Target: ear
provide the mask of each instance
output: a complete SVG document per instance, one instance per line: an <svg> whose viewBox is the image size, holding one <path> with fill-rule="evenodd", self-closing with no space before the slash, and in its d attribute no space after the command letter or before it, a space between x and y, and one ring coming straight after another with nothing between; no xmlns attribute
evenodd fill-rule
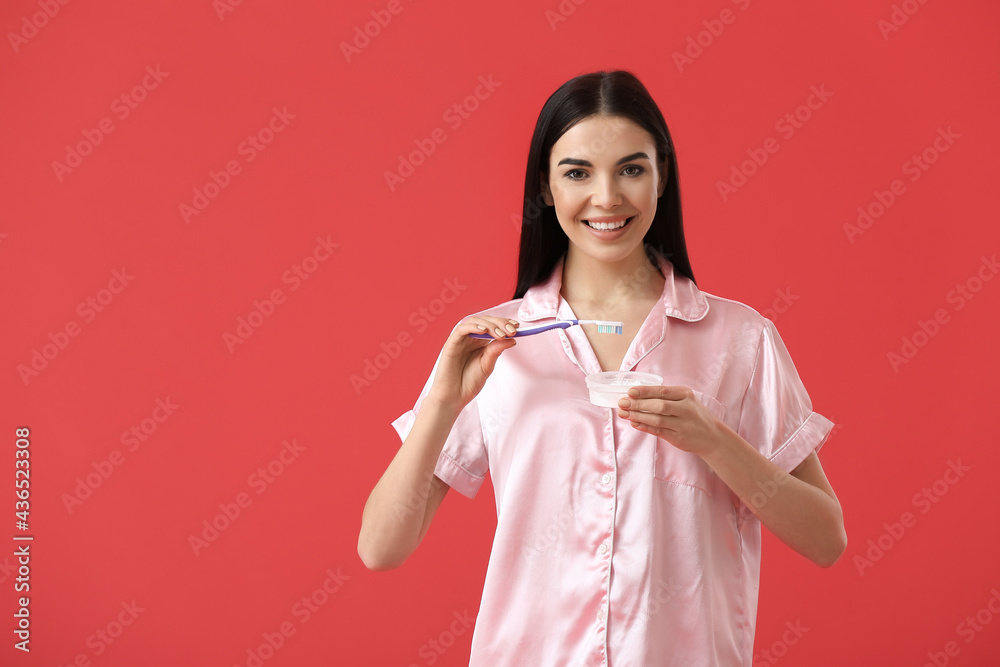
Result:
<svg viewBox="0 0 1000 667"><path fill-rule="evenodd" d="M554 201L546 178L543 174L540 178L541 195L544 202L547 206L554 206Z"/></svg>

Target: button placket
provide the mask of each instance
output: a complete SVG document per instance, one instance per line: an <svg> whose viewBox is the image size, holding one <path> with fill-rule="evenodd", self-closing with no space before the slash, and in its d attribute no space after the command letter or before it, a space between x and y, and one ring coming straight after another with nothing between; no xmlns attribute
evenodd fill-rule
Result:
<svg viewBox="0 0 1000 667"><path fill-rule="evenodd" d="M606 455L607 471L602 474L601 479L603 494L609 502L610 518L604 538L597 547L597 556L604 572L602 598L600 605L596 612L596 618L601 636L601 664L607 665L608 619L611 594L610 586L611 580L610 574L615 530L615 517L617 510L617 493L614 483L616 471L616 435L615 428L612 422L605 430L605 436L601 443L607 446Z"/></svg>

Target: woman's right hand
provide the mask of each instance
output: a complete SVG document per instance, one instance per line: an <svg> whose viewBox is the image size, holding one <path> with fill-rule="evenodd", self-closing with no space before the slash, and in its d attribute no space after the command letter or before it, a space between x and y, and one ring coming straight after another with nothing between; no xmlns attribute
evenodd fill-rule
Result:
<svg viewBox="0 0 1000 667"><path fill-rule="evenodd" d="M516 331L519 324L516 320L489 316L471 316L457 326L447 340L443 348L433 384L427 397L444 405L449 405L460 411L476 397L493 371L496 361L502 352L516 344L516 339L508 337L512 332L506 328L508 324ZM488 333L493 339L470 338L469 333Z"/></svg>

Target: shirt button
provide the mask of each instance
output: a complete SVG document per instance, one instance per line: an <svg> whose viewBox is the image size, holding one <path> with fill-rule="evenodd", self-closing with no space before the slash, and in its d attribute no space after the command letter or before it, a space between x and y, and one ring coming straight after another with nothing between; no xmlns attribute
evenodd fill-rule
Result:
<svg viewBox="0 0 1000 667"><path fill-rule="evenodd" d="M602 477L602 481L605 485L610 483L612 478L610 473L605 473Z"/></svg>
<svg viewBox="0 0 1000 667"><path fill-rule="evenodd" d="M597 618L599 621L603 621L605 617L605 610L602 608L598 610L597 614Z"/></svg>
<svg viewBox="0 0 1000 667"><path fill-rule="evenodd" d="M603 555L604 554L608 551L608 547L606 543L602 543L599 547L598 549L599 553Z"/></svg>

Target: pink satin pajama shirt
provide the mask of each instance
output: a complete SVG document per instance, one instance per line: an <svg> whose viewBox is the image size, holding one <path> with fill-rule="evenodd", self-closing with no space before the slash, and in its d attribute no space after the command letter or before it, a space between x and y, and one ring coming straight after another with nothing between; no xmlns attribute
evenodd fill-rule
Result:
<svg viewBox="0 0 1000 667"><path fill-rule="evenodd" d="M501 355L483 390L461 413L436 463L435 475L463 495L473 499L489 471L493 482L498 521L471 647L472 667L577 666L751 666L758 597L761 522L701 459L653 435L636 430L613 409L591 405L584 377L602 370L580 326L521 338ZM659 262L666 279L662 296L646 318L624 358L620 369L648 372L663 376L665 385L687 385L713 413L780 468L790 472L825 442L833 422L816 412L774 324L744 304L702 292L662 257ZM524 296L476 314L517 319L524 326L546 318L577 319L560 292L564 254L548 280L529 289ZM391 423L404 441L435 376L436 363L414 407Z"/></svg>

